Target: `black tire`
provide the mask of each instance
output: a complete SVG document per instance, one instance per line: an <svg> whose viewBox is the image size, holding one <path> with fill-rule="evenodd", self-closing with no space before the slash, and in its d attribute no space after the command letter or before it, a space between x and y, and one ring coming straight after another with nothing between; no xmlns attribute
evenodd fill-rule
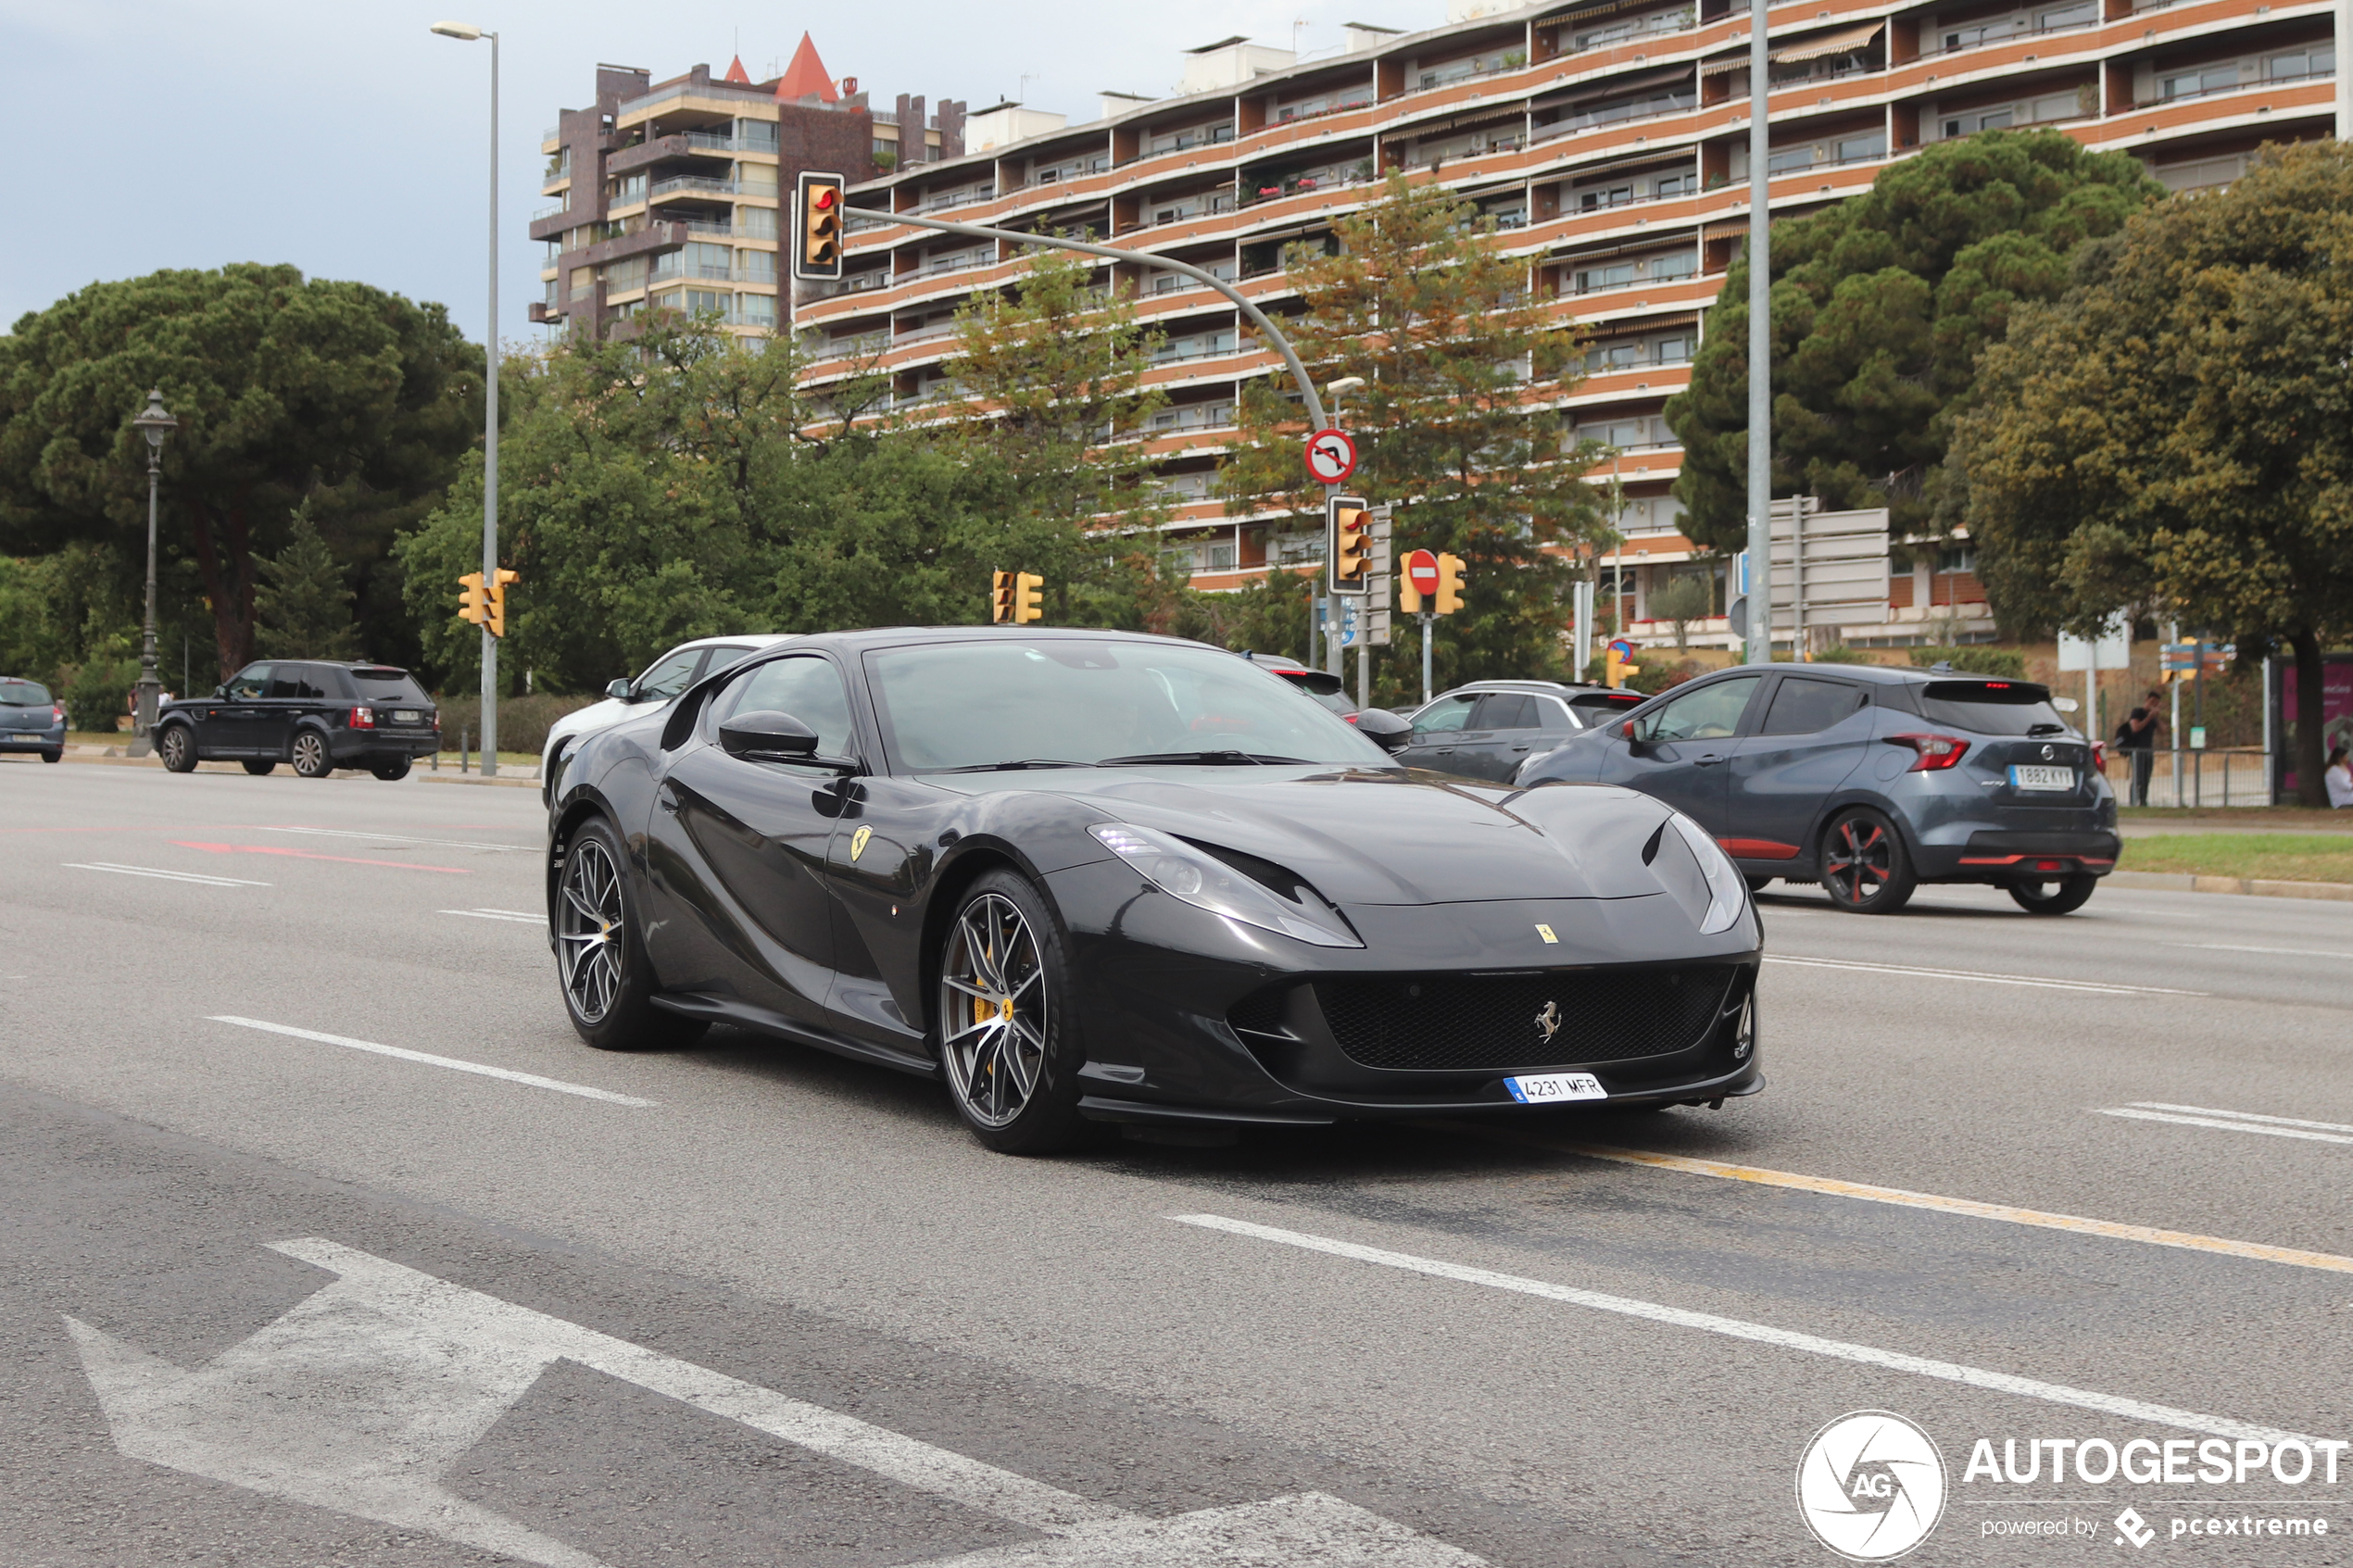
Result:
<svg viewBox="0 0 2353 1568"><path fill-rule="evenodd" d="M249 774L257 776L267 775L272 771L277 764L274 759L245 759L242 763L243 770Z"/></svg>
<svg viewBox="0 0 2353 1568"><path fill-rule="evenodd" d="M43 762L46 764L55 764L62 761L63 754L62 748L45 750L41 754Z"/></svg>
<svg viewBox="0 0 2353 1568"><path fill-rule="evenodd" d="M1761 891L1775 879L1768 875L1743 875L1743 880L1750 892L1754 894Z"/></svg>
<svg viewBox="0 0 2353 1568"><path fill-rule="evenodd" d="M333 771L333 761L324 735L317 730L306 729L297 732L293 742L293 762L296 772L306 779L326 778Z"/></svg>
<svg viewBox="0 0 2353 1568"><path fill-rule="evenodd" d="M625 849L611 825L599 817L579 826L567 845L559 876L556 923L560 989L573 1027L587 1045L603 1050L629 1050L673 1047L690 1044L707 1031L708 1022L668 1012L652 1004L659 985L645 953Z"/></svg>
<svg viewBox="0 0 2353 1568"><path fill-rule="evenodd" d="M2009 884L2006 889L2017 904L2029 913L2040 915L2058 915L2070 913L2081 908L2097 888L2098 877L2089 873L2078 873L2045 881L2035 881Z"/></svg>
<svg viewBox="0 0 2353 1568"><path fill-rule="evenodd" d="M1839 811L1826 827L1821 848L1821 882L1834 907L1847 912L1877 915L1893 913L1903 908L1917 888L1917 878L1897 829L1882 813L1866 807L1851 807Z"/></svg>
<svg viewBox="0 0 2353 1568"><path fill-rule="evenodd" d="M191 731L184 723L173 723L163 726L156 738L156 747L167 770L176 773L187 773L194 771L198 759Z"/></svg>
<svg viewBox="0 0 2353 1568"><path fill-rule="evenodd" d="M371 764L370 771L375 778L387 782L396 782L405 778L411 770L410 759L402 758Z"/></svg>
<svg viewBox="0 0 2353 1568"><path fill-rule="evenodd" d="M1033 884L1009 870L984 874L965 892L950 924L935 969L937 1001L934 1042L952 1105L974 1135L990 1149L1018 1156L1063 1152L1089 1142L1095 1129L1079 1115L1081 1050L1068 998L1069 967L1058 922Z"/></svg>

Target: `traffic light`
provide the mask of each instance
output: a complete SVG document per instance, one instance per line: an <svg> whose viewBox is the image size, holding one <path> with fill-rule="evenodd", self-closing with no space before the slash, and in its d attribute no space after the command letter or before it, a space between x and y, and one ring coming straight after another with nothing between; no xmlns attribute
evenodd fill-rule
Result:
<svg viewBox="0 0 2353 1568"><path fill-rule="evenodd" d="M519 573L508 569L497 569L489 585L487 596L487 625L494 636L503 637L506 627L505 590L507 584L520 581Z"/></svg>
<svg viewBox="0 0 2353 1568"><path fill-rule="evenodd" d="M1439 556L1439 579L1435 598L1435 612L1441 616L1451 615L1461 608L1463 600L1465 563L1461 558L1441 552Z"/></svg>
<svg viewBox="0 0 2353 1568"><path fill-rule="evenodd" d="M799 178L794 215L799 238L793 271L795 277L806 281L831 281L842 278L844 268L844 208L846 205L843 177L836 172L802 172Z"/></svg>
<svg viewBox="0 0 2353 1568"><path fill-rule="evenodd" d="M1359 498L1333 496L1327 504L1327 531L1328 590L1336 594L1361 594L1369 592L1375 521L1365 502Z"/></svg>
<svg viewBox="0 0 2353 1568"><path fill-rule="evenodd" d="M1413 584L1411 571L1397 573L1396 579L1399 608L1401 612L1410 615L1419 613L1423 607L1423 596Z"/></svg>
<svg viewBox="0 0 2353 1568"><path fill-rule="evenodd" d="M478 625L484 623L488 614L488 597L484 591L483 573L473 572L462 575L459 580L464 585L460 596L459 618Z"/></svg>
<svg viewBox="0 0 2353 1568"><path fill-rule="evenodd" d="M1641 666L1630 662L1631 646L1615 640L1605 648L1604 660L1605 685L1613 689L1621 687L1629 677L1641 673Z"/></svg>
<svg viewBox="0 0 2353 1568"><path fill-rule="evenodd" d="M992 622L998 624L1013 623L1014 619L1015 596L1015 573L999 571L993 573L992 582L991 603Z"/></svg>
<svg viewBox="0 0 2353 1568"><path fill-rule="evenodd" d="M1012 619L1017 623L1027 623L1041 620L1043 614L1040 595L1044 580L1040 574L1020 573L1015 575L1015 591Z"/></svg>

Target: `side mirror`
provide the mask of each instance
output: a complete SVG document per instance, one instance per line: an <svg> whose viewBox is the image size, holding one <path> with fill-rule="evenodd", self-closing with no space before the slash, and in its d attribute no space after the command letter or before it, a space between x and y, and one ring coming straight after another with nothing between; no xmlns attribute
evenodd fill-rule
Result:
<svg viewBox="0 0 2353 1568"><path fill-rule="evenodd" d="M609 698L615 699L624 702L633 702L635 698L635 689L631 681L626 678L621 678L610 682L605 689L605 696Z"/></svg>
<svg viewBox="0 0 2353 1568"><path fill-rule="evenodd" d="M1629 719L1621 722L1619 729L1622 737L1629 741L1635 740L1637 736L1637 725L1635 721Z"/></svg>
<svg viewBox="0 0 2353 1568"><path fill-rule="evenodd" d="M1379 709L1365 709L1355 715L1357 730L1390 755L1397 754L1413 743L1414 732L1411 724L1397 714Z"/></svg>
<svg viewBox="0 0 2353 1568"><path fill-rule="evenodd" d="M227 694L227 687L224 684L216 686L213 690L212 696L215 700L226 699Z"/></svg>
<svg viewBox="0 0 2353 1568"><path fill-rule="evenodd" d="M797 763L826 768L837 772L856 772L860 765L850 759L817 755L818 735L804 723L790 714L770 709L735 715L721 724L719 734L721 747L730 755L748 761Z"/></svg>

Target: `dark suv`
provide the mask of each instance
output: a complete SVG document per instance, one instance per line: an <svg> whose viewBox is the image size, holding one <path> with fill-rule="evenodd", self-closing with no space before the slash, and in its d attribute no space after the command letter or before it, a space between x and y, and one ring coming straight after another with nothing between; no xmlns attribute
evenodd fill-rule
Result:
<svg viewBox="0 0 2353 1568"><path fill-rule="evenodd" d="M1534 680L1494 680L1471 683L1442 694L1409 716L1413 730L1409 744L1395 755L1408 765L1497 782L1508 781L1529 757L1549 751L1574 734L1623 715L1644 700L1639 694L1598 686Z"/></svg>
<svg viewBox="0 0 2353 1568"><path fill-rule="evenodd" d="M1619 784L1662 798L1713 834L1755 887L1775 877L1822 883L1836 908L1881 914L1902 908L1920 882L1999 884L2031 913L2065 913L2082 906L2119 857L2115 797L2103 774L2099 746L2065 723L2044 685L1937 671L1807 664L1740 666L1670 689L1606 728L1585 733L1520 768L1518 784L1568 782Z"/></svg>
<svg viewBox="0 0 2353 1568"><path fill-rule="evenodd" d="M166 703L157 719L154 743L168 770L190 772L200 759L239 759L249 773L265 774L285 760L304 778L322 777L338 769L366 769L387 782L406 776L413 758L432 755L439 746L437 709L407 671L370 663L279 660L250 664L208 696Z"/></svg>

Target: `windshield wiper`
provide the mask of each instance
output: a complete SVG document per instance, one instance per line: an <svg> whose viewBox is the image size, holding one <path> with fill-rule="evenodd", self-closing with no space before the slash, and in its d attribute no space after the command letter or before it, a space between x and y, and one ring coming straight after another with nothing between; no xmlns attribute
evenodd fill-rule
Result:
<svg viewBox="0 0 2353 1568"><path fill-rule="evenodd" d="M1271 755L1248 753L1233 749L1127 755L1103 759L1100 764L1103 766L1176 764L1224 766L1251 765L1314 765L1306 759Z"/></svg>
<svg viewBox="0 0 2353 1568"><path fill-rule="evenodd" d="M971 765L931 771L945 773L968 773L983 771L1087 767L1094 764L1065 759L1041 758Z"/></svg>

